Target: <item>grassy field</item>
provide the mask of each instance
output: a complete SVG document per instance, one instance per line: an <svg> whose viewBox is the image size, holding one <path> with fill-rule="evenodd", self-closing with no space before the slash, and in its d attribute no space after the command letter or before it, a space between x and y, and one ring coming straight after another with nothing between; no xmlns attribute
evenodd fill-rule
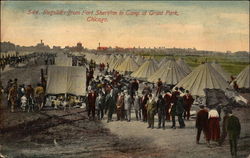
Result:
<svg viewBox="0 0 250 158"><path fill-rule="evenodd" d="M207 61L208 62L213 62L215 61L221 65L224 69L227 72L231 75L237 76L248 64L249 66L249 62L247 62L247 59L245 59L241 61L241 59L229 58L225 58L225 56L206 56L208 57L200 56L174 56L156 55L158 56L153 56L156 60L160 61L161 59L165 57L169 59L176 59L183 58L188 65L193 69L199 65L203 62ZM148 57L150 56L145 54L145 55L142 56Z"/></svg>

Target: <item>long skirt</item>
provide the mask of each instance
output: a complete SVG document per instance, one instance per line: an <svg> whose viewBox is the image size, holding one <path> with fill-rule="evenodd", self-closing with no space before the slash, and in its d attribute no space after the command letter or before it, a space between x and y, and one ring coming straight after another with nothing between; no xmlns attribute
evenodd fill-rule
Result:
<svg viewBox="0 0 250 158"><path fill-rule="evenodd" d="M219 122L219 118L215 117L217 118L214 117L213 118L209 118L209 140L218 141L220 138L220 129Z"/></svg>

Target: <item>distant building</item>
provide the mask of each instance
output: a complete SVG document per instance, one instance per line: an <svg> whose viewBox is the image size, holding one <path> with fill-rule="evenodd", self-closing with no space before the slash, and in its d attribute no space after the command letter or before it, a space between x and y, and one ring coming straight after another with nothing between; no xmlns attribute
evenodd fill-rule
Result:
<svg viewBox="0 0 250 158"><path fill-rule="evenodd" d="M82 43L78 42L76 46L70 47L69 48L70 51L75 52L80 52L84 50L84 46L83 48Z"/></svg>

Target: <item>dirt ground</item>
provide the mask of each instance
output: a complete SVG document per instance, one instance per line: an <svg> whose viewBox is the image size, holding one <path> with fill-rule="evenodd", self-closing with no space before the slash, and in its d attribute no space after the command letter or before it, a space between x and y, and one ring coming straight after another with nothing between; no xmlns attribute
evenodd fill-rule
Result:
<svg viewBox="0 0 250 158"><path fill-rule="evenodd" d="M205 140L201 136L201 144L197 145L195 141L196 133L194 126L194 120L186 121L186 129L170 129L171 123L167 122L167 130L157 129L147 129L147 124L136 120L133 113L131 122L117 121L106 123L106 118L102 121L88 121L85 109L73 109L65 111L61 110L46 110L39 112L30 112L30 113L18 111L14 113L10 113L4 98L0 108L0 153L5 156L10 158L14 157L21 158L27 157L38 158L46 157L53 158L57 157L68 158L85 157L92 158L198 158L202 157L217 158L226 158L231 157L230 154L228 139L220 148L214 141L209 148L205 143ZM239 147L238 158L246 158L250 153L250 108L238 108L233 111L235 115L239 117L242 127L241 137L238 145ZM36 66L32 65L27 67L12 69L1 74L2 81L5 84L9 78L18 78L20 83L25 83L29 82L34 85L39 80L40 68L44 68L44 66ZM157 124L157 117L155 117L155 127ZM114 120L117 118L114 114Z"/></svg>

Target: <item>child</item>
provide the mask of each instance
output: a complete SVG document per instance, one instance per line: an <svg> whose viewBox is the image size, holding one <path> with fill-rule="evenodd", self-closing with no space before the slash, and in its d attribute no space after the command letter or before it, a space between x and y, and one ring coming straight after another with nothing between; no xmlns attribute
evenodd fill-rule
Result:
<svg viewBox="0 0 250 158"><path fill-rule="evenodd" d="M21 98L21 107L24 112L27 104L27 98L24 94Z"/></svg>

